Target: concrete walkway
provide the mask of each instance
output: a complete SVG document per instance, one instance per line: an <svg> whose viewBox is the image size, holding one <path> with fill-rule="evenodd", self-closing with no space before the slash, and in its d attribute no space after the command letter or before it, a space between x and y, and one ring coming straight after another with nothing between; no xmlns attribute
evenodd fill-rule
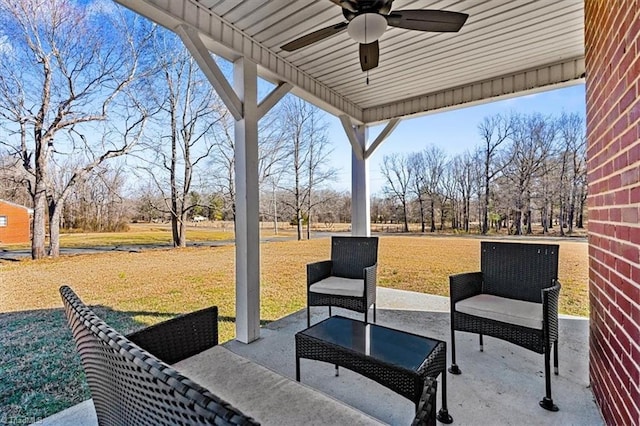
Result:
<svg viewBox="0 0 640 426"><path fill-rule="evenodd" d="M588 380L588 319L564 316L560 321L559 376L552 376L553 399L560 408L560 412L552 413L539 408L538 403L544 393L543 356L493 338L485 338L485 352L478 352L477 336L466 333L456 333L458 363L463 373L457 377L447 373L448 407L456 425L602 425L603 421L593 399ZM333 365L307 360L301 360L301 381L387 423L394 425L407 425L411 423L414 407L412 403L370 380L343 368L339 377L335 377ZM379 288L377 320L379 324L450 341L449 298L403 291ZM261 330L261 339L248 345L233 341L223 344L230 350L291 378L295 378L294 334L306 327L306 309L269 324ZM97 425L91 402L87 401L37 423L48 425ZM327 316L327 308L313 308L313 323ZM357 318L362 316L345 310L335 309L335 314ZM437 407L440 408L441 396L439 391Z"/></svg>

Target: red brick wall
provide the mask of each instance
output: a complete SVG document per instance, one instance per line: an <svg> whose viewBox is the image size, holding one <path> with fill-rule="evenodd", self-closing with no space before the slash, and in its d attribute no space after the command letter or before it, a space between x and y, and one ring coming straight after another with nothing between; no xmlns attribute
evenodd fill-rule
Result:
<svg viewBox="0 0 640 426"><path fill-rule="evenodd" d="M0 216L7 216L7 226L0 226L0 243L28 243L30 240L30 219L28 211L22 207L0 201Z"/></svg>
<svg viewBox="0 0 640 426"><path fill-rule="evenodd" d="M591 311L590 336L590 378L594 394L607 424L640 425L640 227L638 223L640 214L640 0L585 0L585 20L588 163L589 197L589 279Z"/></svg>

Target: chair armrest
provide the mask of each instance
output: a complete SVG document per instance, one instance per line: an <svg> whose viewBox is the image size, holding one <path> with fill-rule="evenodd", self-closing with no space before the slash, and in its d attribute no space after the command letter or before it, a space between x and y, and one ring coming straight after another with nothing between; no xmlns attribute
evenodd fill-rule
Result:
<svg viewBox="0 0 640 426"><path fill-rule="evenodd" d="M482 290L483 276L482 272L473 272L469 273L465 273L453 275L450 276L450 295L451 305L453 306L457 301L465 299L472 296L480 294Z"/></svg>
<svg viewBox="0 0 640 426"><path fill-rule="evenodd" d="M176 317L133 333L126 337L167 364L172 364L201 352L218 344L218 308L214 306Z"/></svg>
<svg viewBox="0 0 640 426"><path fill-rule="evenodd" d="M377 262L375 264L365 268L364 269L365 291L367 295L367 301L374 303L376 302L376 297L377 275Z"/></svg>
<svg viewBox="0 0 640 426"><path fill-rule="evenodd" d="M416 415L412 423L412 426L436 426L436 403L437 381L428 377L425 382L422 394L416 411Z"/></svg>
<svg viewBox="0 0 640 426"><path fill-rule="evenodd" d="M556 341L558 338L558 319L559 297L561 286L560 281L555 281L555 285L542 289L543 313L544 322L543 325L545 334L548 336L550 341Z"/></svg>
<svg viewBox="0 0 640 426"><path fill-rule="evenodd" d="M308 288L313 284L317 282L330 276L332 268L332 261L330 260L323 261L307 264L307 286Z"/></svg>

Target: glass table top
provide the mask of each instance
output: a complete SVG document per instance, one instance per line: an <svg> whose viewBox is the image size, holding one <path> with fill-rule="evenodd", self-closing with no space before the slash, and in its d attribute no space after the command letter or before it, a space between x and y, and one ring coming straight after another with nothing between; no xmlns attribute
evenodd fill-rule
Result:
<svg viewBox="0 0 640 426"><path fill-rule="evenodd" d="M338 316L333 316L299 333L322 340L354 351L387 363L411 370L416 371L433 350L441 341L373 324L367 324L363 322Z"/></svg>

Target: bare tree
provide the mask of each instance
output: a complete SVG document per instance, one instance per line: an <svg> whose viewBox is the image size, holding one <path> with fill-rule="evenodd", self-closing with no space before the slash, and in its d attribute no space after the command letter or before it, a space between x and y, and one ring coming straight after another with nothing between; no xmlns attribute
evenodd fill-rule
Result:
<svg viewBox="0 0 640 426"><path fill-rule="evenodd" d="M413 171L410 166L408 158L397 153L383 156L383 163L381 167L381 173L385 179L385 183L383 191L400 202L403 214L404 233L409 231L408 220L408 207L410 192L410 186L413 179Z"/></svg>
<svg viewBox="0 0 640 426"><path fill-rule="evenodd" d="M512 183L511 187L514 191L513 198L516 216L514 222L516 236L524 233L522 227L526 225L526 233L531 234L532 189L532 185L540 175L546 158L550 155L556 133L555 125L552 119L538 114L516 117L514 127L513 142L511 146L509 167L505 171L505 177Z"/></svg>
<svg viewBox="0 0 640 426"><path fill-rule="evenodd" d="M288 97L283 102L283 127L287 153L285 177L282 189L290 193L293 197L286 197L284 201L293 211L298 240L302 239L303 222L308 222L311 209L322 200L312 201L313 192L323 183L333 178L335 172L333 168L327 166L328 162L328 156L331 151L326 131L327 125L320 119L319 110L315 107L298 98ZM308 227L307 236L311 233Z"/></svg>
<svg viewBox="0 0 640 426"><path fill-rule="evenodd" d="M77 185L66 201L61 223L62 228L73 229L79 229L84 231L109 232L127 230L127 224L131 216L130 205L123 195L126 179L126 173L123 167L112 168L107 165L103 164L92 171L85 181Z"/></svg>
<svg viewBox="0 0 640 426"><path fill-rule="evenodd" d="M310 231L314 208L329 201L338 194L330 192L318 191L316 190L328 181L333 180L336 174L336 169L329 166L330 155L333 151L330 146L327 133L328 125L325 121L321 119L318 112L314 107L314 113L310 115L309 127L311 131L308 135L308 146L309 154L307 160L307 167L306 210L307 220L306 229L307 239L311 238Z"/></svg>
<svg viewBox="0 0 640 426"><path fill-rule="evenodd" d="M543 161L541 165L540 176L532 182L540 200L539 204L540 216L540 220L543 230L543 234L548 233L550 228L553 228L553 202L559 190L557 175L559 166L558 162L558 158L555 151L557 147L553 146L550 152Z"/></svg>
<svg viewBox="0 0 640 426"><path fill-rule="evenodd" d="M155 82L156 90L153 97L161 112L155 116L156 126L159 136L151 145L156 154L155 163L159 166L150 168L150 175L155 182L159 190L163 192L166 209L170 216L172 231L172 239L174 247L186 247L186 220L191 211L199 206L197 199L189 196L192 189L195 169L208 158L214 147L214 140L211 134L217 130L217 124L225 121L228 112L201 71L193 58L179 41L176 36L168 32L162 32L154 40L154 56L158 64L159 73ZM160 167L165 173L158 173Z"/></svg>
<svg viewBox="0 0 640 426"><path fill-rule="evenodd" d="M435 146L431 146L426 148L423 152L425 162L426 174L425 189L429 199L430 223L430 232L435 232L436 230L435 219L436 203L440 201L441 203L442 182L446 160L446 155L442 149Z"/></svg>
<svg viewBox="0 0 640 426"><path fill-rule="evenodd" d="M286 166L285 160L288 153L286 144L285 131L281 123L284 111L277 107L272 109L258 123L259 146L258 159L258 183L264 193L264 184L268 185L272 196L276 194ZM209 175L210 180L209 185L216 188L218 193L222 194L225 206L224 210L231 220L235 220L235 159L234 124L232 116L228 115L217 126L213 134L214 146L209 162L210 166Z"/></svg>
<svg viewBox="0 0 640 426"><path fill-rule="evenodd" d="M582 226L582 211L584 207L586 172L586 137L583 119L579 115L563 113L558 121L561 172L559 178L560 185L559 200L560 233L564 236L564 228L568 227L568 233L573 232L574 222Z"/></svg>
<svg viewBox="0 0 640 426"><path fill-rule="evenodd" d="M147 118L145 108L127 91L140 73L138 56L144 43L131 20L131 15L118 8L87 7L68 0L26 0L22 1L0 0L0 26L4 42L0 54L0 118L10 130L13 137L4 143L21 163L25 182L33 201L34 212L33 223L32 256L36 260L45 256L45 221L48 209L50 242L49 255L59 255L59 226L64 203L75 184L82 181L97 166L108 159L125 154L139 139ZM52 188L51 161L77 165L68 175L68 181L56 191ZM117 134L102 124L116 105L123 110Z"/></svg>
<svg viewBox="0 0 640 426"><path fill-rule="evenodd" d="M30 206L32 201L31 197L23 180L24 171L18 159L13 156L3 155L0 158L0 199L8 200L21 205Z"/></svg>
<svg viewBox="0 0 640 426"><path fill-rule="evenodd" d="M214 142L214 146L210 160L209 158L210 180L210 186L215 188L222 196L224 207L225 215L235 222L235 147L233 129L233 117L229 116L220 122L216 131L212 135Z"/></svg>
<svg viewBox="0 0 640 426"><path fill-rule="evenodd" d="M426 230L425 215L426 192L427 172L423 152L415 152L417 153L410 154L408 159L409 165L413 172L411 186L411 191L415 196L418 203L419 218L421 226L421 231L423 234Z"/></svg>
<svg viewBox="0 0 640 426"><path fill-rule="evenodd" d="M513 120L509 117L501 115L497 115L490 117L485 117L483 121L478 127L479 132L482 140L482 148L483 178L484 190L483 194L481 214L482 225L481 230L482 234L486 234L488 230L489 204L490 196L490 186L492 181L502 170L507 165L502 161L500 161L500 147L508 141L513 132Z"/></svg>
<svg viewBox="0 0 640 426"><path fill-rule="evenodd" d="M460 202L461 206L460 217L461 225L465 232L469 232L470 228L471 200L472 194L475 187L479 186L475 179L475 164L472 156L468 151L463 154L456 156L450 164L454 173L455 184L460 196Z"/></svg>
<svg viewBox="0 0 640 426"><path fill-rule="evenodd" d="M132 219L135 221L148 222L161 222L163 213L156 207L162 203L162 195L158 190L155 184L149 180L138 185L133 192L133 208L134 210Z"/></svg>
<svg viewBox="0 0 640 426"><path fill-rule="evenodd" d="M283 113L281 108L272 108L268 114L259 121L259 158L258 162L259 172L259 183L263 194L269 193L269 200L268 207L262 209L262 216L272 218L274 228L274 233L278 235L278 199L280 184L285 175L287 151L285 133L281 122Z"/></svg>

